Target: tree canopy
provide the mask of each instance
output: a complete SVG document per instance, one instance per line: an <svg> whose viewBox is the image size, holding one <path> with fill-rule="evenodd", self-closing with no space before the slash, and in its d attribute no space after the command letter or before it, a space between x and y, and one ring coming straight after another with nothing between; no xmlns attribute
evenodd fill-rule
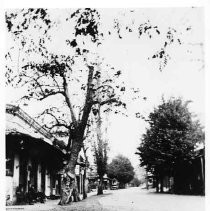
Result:
<svg viewBox="0 0 210 211"><path fill-rule="evenodd" d="M140 39L157 40L162 36L160 49L154 49L149 58L159 61L159 69L162 71L170 59L169 51L172 45L182 45L183 34L191 32L191 27L183 23L181 31L169 26L164 29L153 23L141 14L141 11L133 10L121 10L111 21L108 28L103 26L103 18L99 10L88 8L82 9L54 10L39 8L35 9L31 8L29 9L8 10L6 13L6 21L8 32L8 51L6 55L7 73L6 71L7 84L20 88L23 87L24 95L19 103L25 105L35 100L40 101L52 101L56 99L52 106L49 106L40 113L41 120L51 131L59 135L68 137L70 124L75 124L79 121L87 120L89 115L87 111L92 110L95 114L97 111L97 104L108 105L105 111L110 110L112 105L114 105L116 113L121 112L120 106L125 108L126 104L119 99L126 90L124 84L120 78L122 71L115 68L99 55L100 46L111 37L118 37L120 41L127 38L132 34ZM137 20L138 15L140 14L141 19ZM100 83L96 82L100 77ZM88 73L92 73L89 76L88 82ZM85 127L84 123L82 131Z"/></svg>
<svg viewBox="0 0 210 211"><path fill-rule="evenodd" d="M146 131L146 133L142 136L140 145L137 153L140 157L140 165L145 166L147 170L155 174L155 175L159 174L170 175L174 170L176 166L184 162L190 162L190 160L194 158L195 154L195 150L198 144L204 141L204 133L199 121L193 119L193 115L188 108L189 101L184 102L181 98L177 99L172 98L166 101L163 99L161 104L150 113L148 119L149 127Z"/></svg>
<svg viewBox="0 0 210 211"><path fill-rule="evenodd" d="M122 187L127 183L131 181L134 177L134 169L129 159L126 157L122 155L119 155L114 158L113 158L111 162L108 166L108 175L110 178L114 178L117 179Z"/></svg>
<svg viewBox="0 0 210 211"><path fill-rule="evenodd" d="M99 105L104 107L103 111L107 112L114 108L116 114L126 107L126 104L121 101L120 97L125 92L125 88L124 84L120 78L122 72L116 69L105 61L97 52L97 46L100 45L103 36L99 30L100 26L100 15L97 10L86 8L87 9L63 10L59 10L57 17L55 11L44 9L26 9L6 12L6 20L8 31L8 36L12 41L6 56L7 66L6 76L8 85L23 89L24 96L19 101L19 105L33 105L35 101L43 109L38 116L38 120L58 138L66 141L67 145L66 150L69 152L74 148L72 140L77 138L81 140L76 142L81 146L85 136L85 131L91 115L97 115ZM52 46L57 44L56 33L64 39L59 40L65 48L54 49ZM18 62L16 59L18 55Z"/></svg>

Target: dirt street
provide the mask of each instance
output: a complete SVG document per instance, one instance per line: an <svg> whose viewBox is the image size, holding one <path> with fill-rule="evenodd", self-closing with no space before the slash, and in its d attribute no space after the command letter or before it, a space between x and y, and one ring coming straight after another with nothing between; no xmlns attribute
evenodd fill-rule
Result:
<svg viewBox="0 0 210 211"><path fill-rule="evenodd" d="M80 202L74 203L70 205L66 206L61 206L57 205L58 201L48 201L44 204L37 204L33 205L19 206L7 207L8 211L19 209L17 210L36 211L46 211L44 210L51 211L205 211L205 197L201 196L188 196L168 194L158 194L153 191L148 191L144 189L138 188L127 188L129 189L117 190L109 190L104 192L104 195L98 196L94 192L86 199Z"/></svg>

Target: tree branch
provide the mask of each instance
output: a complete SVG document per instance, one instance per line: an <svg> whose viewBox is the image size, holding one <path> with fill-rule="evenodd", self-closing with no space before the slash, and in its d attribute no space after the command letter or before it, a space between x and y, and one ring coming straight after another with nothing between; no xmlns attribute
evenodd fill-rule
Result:
<svg viewBox="0 0 210 211"><path fill-rule="evenodd" d="M86 133L83 138L84 141L88 136L88 135L90 132L90 124L87 123L86 128Z"/></svg>
<svg viewBox="0 0 210 211"><path fill-rule="evenodd" d="M60 89L60 85L59 87L57 80L53 77L54 82L56 83L57 87L59 90L60 92L61 90Z"/></svg>
<svg viewBox="0 0 210 211"><path fill-rule="evenodd" d="M74 113L70 99L70 96L68 90L68 85L66 79L64 75L62 75L63 80L64 94L65 99L68 106L70 110L71 116L73 122L76 122L76 118Z"/></svg>
<svg viewBox="0 0 210 211"><path fill-rule="evenodd" d="M45 99L51 96L55 95L60 94L64 96L65 96L64 92L62 91L58 91L56 92L52 92L47 94L43 93L42 92L43 97L42 97L37 100L41 100L40 101Z"/></svg>
<svg viewBox="0 0 210 211"><path fill-rule="evenodd" d="M28 83L32 81L35 81L36 85L37 84L41 91L41 95L44 97L38 98L39 101L40 99L40 101L45 99L50 96L58 94L63 94L61 95L65 96L63 91L51 92L52 93L45 94L45 92L42 87L46 86L50 86L48 85L41 84L38 82L38 78L39 79L44 76L39 76L36 78L29 76L28 76L24 74L23 76L27 78L28 78L32 79L26 83ZM60 91L60 88L57 83L57 87ZM58 82L54 80L56 83Z"/></svg>
<svg viewBox="0 0 210 211"><path fill-rule="evenodd" d="M98 104L102 106L109 103L113 103L117 102L115 103L119 102L119 100L115 98L112 98L101 102L97 101L93 101L92 103L94 104Z"/></svg>
<svg viewBox="0 0 210 211"><path fill-rule="evenodd" d="M38 86L40 89L42 93L43 95L44 93L44 92L42 88L42 86L43 86L45 85L41 85L38 81L39 77L40 78L44 76L39 76L36 78L29 76L28 76L24 74L23 77L30 78L31 80L31 81L27 81L23 86L28 83L32 81L35 81L35 82Z"/></svg>
<svg viewBox="0 0 210 211"><path fill-rule="evenodd" d="M51 128L58 126L56 127L60 126L61 128L61 126L67 128L69 131L70 125L67 124L63 119L59 119L47 109L47 110L44 111L40 116L45 114L49 115L55 119L56 123L55 125L54 123L52 127L48 127L47 125L45 126L49 129L53 129Z"/></svg>
<svg viewBox="0 0 210 211"><path fill-rule="evenodd" d="M82 124L81 126L81 130L84 131L88 120L89 114L91 110L92 104L93 106L92 101L92 84L94 68L93 66L88 66L89 70L88 76L87 87L87 91L86 96L85 103L83 111L82 119L81 120Z"/></svg>
<svg viewBox="0 0 210 211"><path fill-rule="evenodd" d="M65 125L67 124L58 123L56 124L55 124L50 127L46 125L44 126L47 128L50 130L51 130L56 127L64 127L69 130L69 126Z"/></svg>
<svg viewBox="0 0 210 211"><path fill-rule="evenodd" d="M108 87L109 88L113 90L115 89L110 85L104 84L106 85L102 85L97 88L96 91L102 88Z"/></svg>

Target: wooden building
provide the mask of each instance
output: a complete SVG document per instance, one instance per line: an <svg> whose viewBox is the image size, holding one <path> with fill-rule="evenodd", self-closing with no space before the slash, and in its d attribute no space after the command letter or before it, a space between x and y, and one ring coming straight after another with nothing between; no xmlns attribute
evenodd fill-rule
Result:
<svg viewBox="0 0 210 211"><path fill-rule="evenodd" d="M21 185L26 193L28 192L29 184L34 186L35 190L38 192L44 193L47 197L53 196L55 197L60 195L61 191L62 170L65 160L66 153L63 147L58 147L58 144L65 146L65 144L57 140L45 129L21 109L18 106L8 105L6 107L6 196L8 204L15 204L17 200L16 190ZM83 180L84 174L84 168L77 164L76 171L76 176L80 195L84 190ZM78 163L82 163L82 152L80 154Z"/></svg>

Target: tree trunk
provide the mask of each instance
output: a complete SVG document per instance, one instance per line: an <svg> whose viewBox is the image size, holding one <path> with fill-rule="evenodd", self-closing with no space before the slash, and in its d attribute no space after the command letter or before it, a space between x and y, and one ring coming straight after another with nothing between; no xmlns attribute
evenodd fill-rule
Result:
<svg viewBox="0 0 210 211"><path fill-rule="evenodd" d="M92 105L92 95L93 93L92 88L92 84L94 68L93 66L88 66L89 69L87 85L87 91L86 96L82 117L80 121L76 121L74 113L70 102L68 90L68 85L66 82L65 77L63 77L64 81L64 86L66 101L70 110L72 118L73 124L73 128L70 128L70 136L68 145L70 153L68 161L68 164L65 166L62 184L62 190L61 199L59 203L61 205L67 204L72 200L70 200L72 195L74 195L75 200L79 199L79 197L75 173L75 168L77 163L78 155L83 145L83 141L84 135L85 130L91 109Z"/></svg>
<svg viewBox="0 0 210 211"><path fill-rule="evenodd" d="M119 188L121 189L125 189L125 183L119 182Z"/></svg>
<svg viewBox="0 0 210 211"><path fill-rule="evenodd" d="M163 184L164 186L163 181L163 176L161 176L160 179L160 192L163 193L164 192L163 189Z"/></svg>
<svg viewBox="0 0 210 211"><path fill-rule="evenodd" d="M147 191L149 188L148 181L149 183L148 179L149 180L148 176L148 172L146 170L146 187Z"/></svg>
<svg viewBox="0 0 210 211"><path fill-rule="evenodd" d="M174 172L174 176L173 174L174 178L174 182L173 186L174 192L175 194L179 194L180 192L180 178L179 174L180 176L179 164L180 166L179 162L175 167ZM182 176L182 173L181 174Z"/></svg>
<svg viewBox="0 0 210 211"><path fill-rule="evenodd" d="M98 188L97 196L98 195L102 195L103 193L103 177L100 177Z"/></svg>
<svg viewBox="0 0 210 211"><path fill-rule="evenodd" d="M64 172L62 180L61 191L61 198L59 204L59 205L63 205L68 204L72 201L72 196L74 201L78 201L80 200L79 197L78 189L76 180L75 169L77 163L78 155L80 151L82 146L80 140L82 139L73 139L72 141L72 145L70 154L69 156L67 165L64 168Z"/></svg>
<svg viewBox="0 0 210 211"><path fill-rule="evenodd" d="M158 194L159 190L159 178L160 177L156 176L156 191Z"/></svg>

